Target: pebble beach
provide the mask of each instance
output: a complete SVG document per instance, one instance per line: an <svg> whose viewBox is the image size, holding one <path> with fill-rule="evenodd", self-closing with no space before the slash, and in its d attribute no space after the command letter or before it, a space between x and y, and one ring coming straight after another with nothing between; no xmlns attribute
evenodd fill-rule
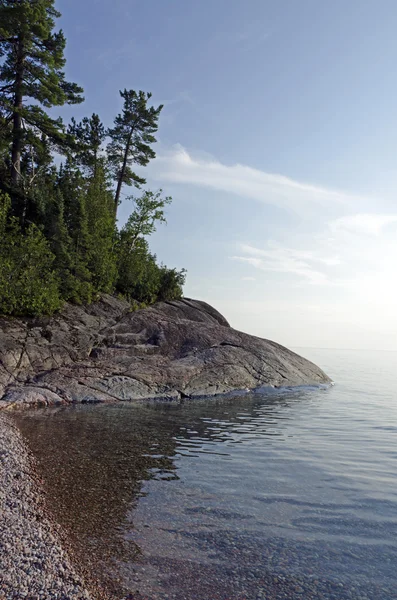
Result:
<svg viewBox="0 0 397 600"><path fill-rule="evenodd" d="M9 417L3 413L0 417L0 600L20 599L33 600L89 600L93 598L85 588L82 580L73 567L67 552L61 547L62 531L51 519L45 507L45 499L35 467L35 460L28 450L20 433Z"/></svg>

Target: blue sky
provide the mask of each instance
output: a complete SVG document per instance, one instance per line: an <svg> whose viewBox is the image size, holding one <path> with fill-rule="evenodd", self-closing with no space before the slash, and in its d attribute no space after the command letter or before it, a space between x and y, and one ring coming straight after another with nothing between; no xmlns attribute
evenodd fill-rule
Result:
<svg viewBox="0 0 397 600"><path fill-rule="evenodd" d="M120 109L118 90L124 87L152 91L154 104L165 104L158 135L157 158L145 171L150 188L162 188L175 199L167 211L168 223L151 238L152 248L166 264L189 269L185 295L206 300L218 308L237 328L293 346L397 349L396 271L397 253L397 35L397 6L394 0L358 0L323 2L316 0L189 0L112 0L59 0L57 5L63 14L61 23L67 37L67 77L84 85L86 103L63 111L64 118L98 112L107 125ZM125 202L120 211L120 221L126 220L130 206Z"/></svg>

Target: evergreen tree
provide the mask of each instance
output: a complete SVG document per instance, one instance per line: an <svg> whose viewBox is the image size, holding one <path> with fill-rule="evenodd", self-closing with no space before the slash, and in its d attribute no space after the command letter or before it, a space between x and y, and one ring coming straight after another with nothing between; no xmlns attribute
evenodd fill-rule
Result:
<svg viewBox="0 0 397 600"><path fill-rule="evenodd" d="M63 297L67 298L69 295L67 291L71 287L71 282L72 258L70 253L72 246L72 241L67 229L64 216L64 203L63 196L59 188L56 187L46 205L46 212L44 222L44 230L46 237L49 241L50 247L55 256L54 266L58 274L60 283L60 289Z"/></svg>
<svg viewBox="0 0 397 600"><path fill-rule="evenodd" d="M92 283L96 292L112 292L117 278L117 259L114 249L115 234L113 193L109 185L105 163L103 159L99 159L96 163L94 174L87 180L86 205L89 241L88 265L92 276Z"/></svg>
<svg viewBox="0 0 397 600"><path fill-rule="evenodd" d="M21 156L26 144L28 132L44 134L55 143L62 145L65 139L61 120L52 118L43 110L51 107L82 102L82 89L74 83L66 81L63 69L65 64L64 51L66 42L62 31L54 32L55 19L61 15L54 7L54 0L0 0L0 56L3 60L0 66L0 111L2 119L11 124L11 180L14 187L18 187L23 176L21 170Z"/></svg>
<svg viewBox="0 0 397 600"><path fill-rule="evenodd" d="M90 118L86 117L78 124L73 117L68 129L69 134L74 140L75 157L83 167L87 168L91 174L95 177L100 157L100 149L106 137L106 131L104 125L102 124L98 115L94 113Z"/></svg>
<svg viewBox="0 0 397 600"><path fill-rule="evenodd" d="M12 135L11 134L11 125L9 121L2 115L0 110L0 189L4 190L8 190L6 183L10 171L10 167L11 163L9 150L11 146Z"/></svg>
<svg viewBox="0 0 397 600"><path fill-rule="evenodd" d="M129 186L133 185L138 188L147 181L132 171L132 164L146 166L151 159L155 158L155 153L150 146L157 141L154 135L158 128L158 121L163 105L156 108L147 106L152 94L141 91L125 90L119 92L124 101L122 113L115 118L114 127L108 131L111 141L108 146L108 159L112 174L117 184L114 202L114 212L116 217L123 183Z"/></svg>
<svg viewBox="0 0 397 600"><path fill-rule="evenodd" d="M33 222L41 226L44 222L48 202L50 202L53 195L56 182L56 168L53 162L53 158L48 138L44 134L40 136L28 135L26 139L26 145L21 157L21 171L23 174L23 189L20 195L21 204L23 211L19 214L21 223L27 224ZM29 201L25 202L28 197Z"/></svg>
<svg viewBox="0 0 397 600"><path fill-rule="evenodd" d="M159 300L170 300L181 297L185 273L159 264L151 252L146 238L155 231L158 224L165 222L165 208L172 200L158 192L145 191L138 197L131 197L134 203L132 214L120 232L116 227L117 210L123 185L140 187L146 183L145 179L134 172L134 165L145 166L156 156L153 147L162 106L149 106L151 94L126 89L120 93L123 100L123 111L116 117L113 128L106 131L97 113L78 122L73 118L67 130L60 119L50 117L47 113L51 107L82 102L82 89L66 80L63 72L65 41L62 31L55 32L55 21L60 16L54 7L56 0L0 0L0 314L15 315L50 314L59 309L65 300L77 303L90 303L98 294L119 292L129 299L149 304ZM58 169L54 160L54 152L62 153L67 160ZM106 154L103 150L106 137L110 138Z"/></svg>
<svg viewBox="0 0 397 600"><path fill-rule="evenodd" d="M65 299L78 303L91 302L93 290L91 282L91 275L88 265L90 246L86 200L86 182L80 171L69 158L65 165L61 167L56 188L63 198L63 219L70 242L67 254L69 258L68 272L62 283L62 292Z"/></svg>

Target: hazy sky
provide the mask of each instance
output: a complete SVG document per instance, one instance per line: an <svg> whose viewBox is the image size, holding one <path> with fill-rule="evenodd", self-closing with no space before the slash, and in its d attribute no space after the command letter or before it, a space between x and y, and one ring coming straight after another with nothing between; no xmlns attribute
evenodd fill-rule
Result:
<svg viewBox="0 0 397 600"><path fill-rule="evenodd" d="M58 0L67 39L68 77L85 86L86 104L63 111L63 115L99 113L107 125L121 108L118 90L124 87L152 91L154 104L164 103L156 150L159 157L145 170L151 189L162 188L175 199L167 212L168 224L152 237L151 247L166 264L189 269L185 295L208 301L220 310L235 327L292 346L397 349L397 35L397 3L393 0L172 0ZM125 202L120 211L120 221L126 220L130 206Z"/></svg>

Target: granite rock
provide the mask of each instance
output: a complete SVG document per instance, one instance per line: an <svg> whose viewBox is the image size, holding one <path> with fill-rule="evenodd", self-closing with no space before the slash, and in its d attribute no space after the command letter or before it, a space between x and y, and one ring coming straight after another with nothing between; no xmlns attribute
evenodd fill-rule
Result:
<svg viewBox="0 0 397 600"><path fill-rule="evenodd" d="M229 393L238 390L251 390L263 387L281 387L329 384L330 380L324 372L314 364L277 343L234 330L220 313L204 302L190 299L158 303L149 308L133 311L126 301L105 295L99 301L87 307L67 305L57 316L32 319L0 319L0 408L15 406L38 405L42 406L82 402L112 402L119 400L167 399L173 400Z"/></svg>

